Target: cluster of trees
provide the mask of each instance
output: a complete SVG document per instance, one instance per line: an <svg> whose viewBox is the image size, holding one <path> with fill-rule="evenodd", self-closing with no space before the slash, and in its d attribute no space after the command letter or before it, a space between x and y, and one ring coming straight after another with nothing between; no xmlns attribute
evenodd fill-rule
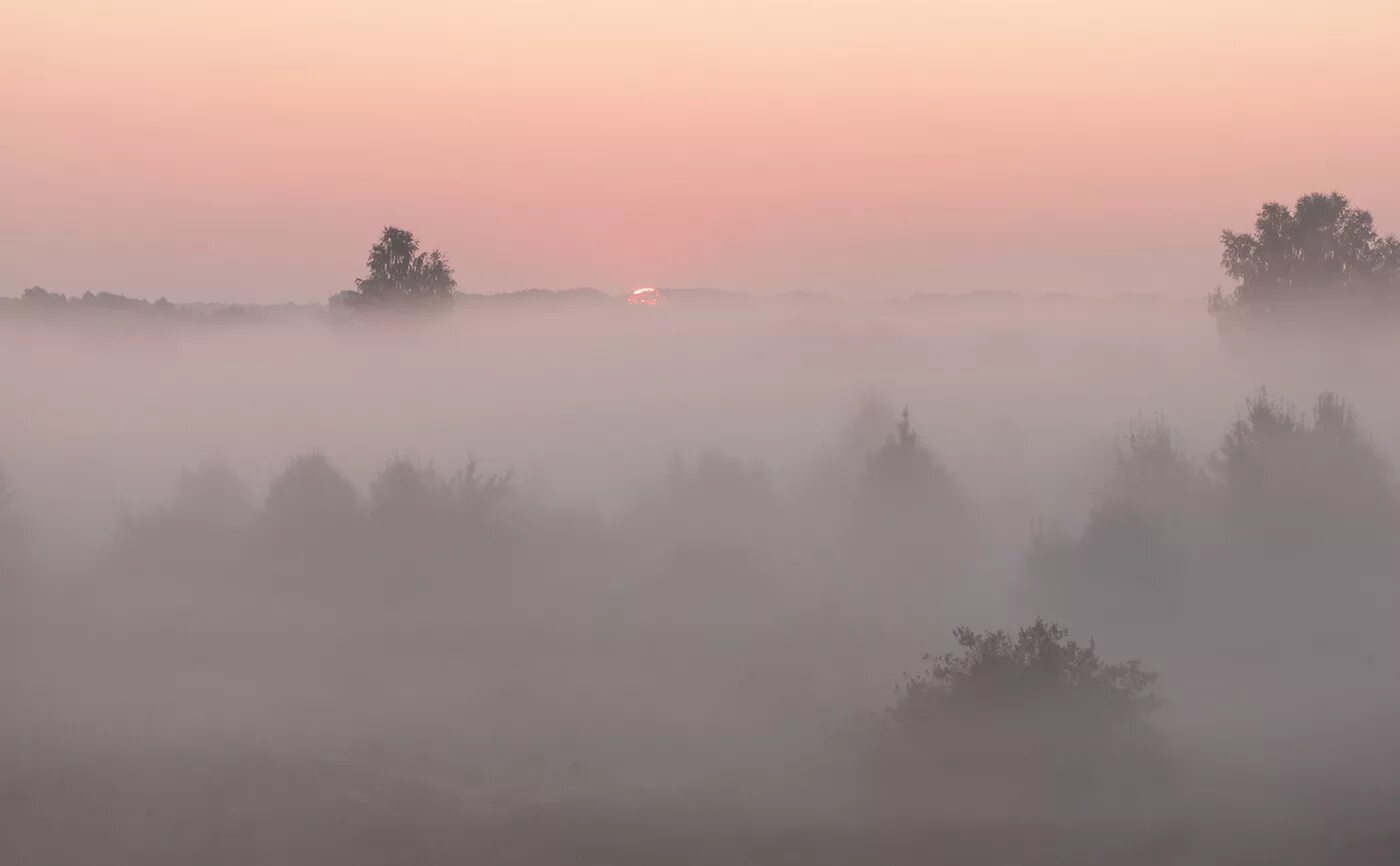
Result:
<svg viewBox="0 0 1400 866"><path fill-rule="evenodd" d="M1321 394L1307 417L1262 391L1247 401L1243 415L1227 429L1217 450L1204 462L1183 455L1163 419L1134 426L1116 457L1112 475L1082 530L1076 533L1044 532L1034 541L1028 560L1029 587L1039 609L1070 615L1099 634L1143 646L1163 646L1185 626L1203 636L1248 624L1265 629L1293 621L1287 612L1307 610L1314 624L1365 623L1396 594L1394 576L1400 566L1400 500L1386 460L1363 432L1351 408L1335 394Z"/></svg>
<svg viewBox="0 0 1400 866"><path fill-rule="evenodd" d="M113 320L121 322L236 323L256 321L263 317L256 311L270 309L236 305L204 304L175 304L163 297L153 301L107 292L87 292L80 296L70 296L32 285L17 298L0 298L0 314L6 313L50 319L77 319L97 321ZM294 305L283 305L283 309L295 309Z"/></svg>
<svg viewBox="0 0 1400 866"><path fill-rule="evenodd" d="M616 521L519 497L508 475L485 474L473 463L450 475L400 456L388 462L362 493L326 456L314 453L295 458L272 481L261 503L225 464L212 462L183 475L166 505L123 518L108 560L109 569L131 576L178 575L179 584L192 585L197 574L291 589L345 596L374 591L410 599L438 590L467 598L495 590L533 593L562 605L614 605L615 599L590 598L585 579L544 588L541 576L567 572L595 577L599 586L622 587L628 599L660 616L769 616L787 575L817 567L835 581L860 580L883 594L896 591L908 603L928 602L974 560L972 509L957 482L921 441L907 413L897 422L885 422L892 431L826 496L836 505L825 512L794 506L761 468L711 450L690 461L676 457L653 489L643 491ZM815 562L798 560L812 553L804 539L823 539Z"/></svg>
<svg viewBox="0 0 1400 866"><path fill-rule="evenodd" d="M1249 325L1276 323L1302 317L1312 320L1338 318L1354 323L1379 315L1391 316L1400 309L1400 241L1393 235L1379 236L1370 212L1353 207L1345 196L1335 192L1329 194L1315 193L1300 197L1293 208L1274 202L1265 203L1259 211L1253 232L1222 231L1222 268L1237 283L1229 295L1218 289L1209 298L1209 308L1227 330Z"/></svg>
<svg viewBox="0 0 1400 866"><path fill-rule="evenodd" d="M38 286L32 286L24 291L19 299L19 310L40 313L48 313L82 311L100 313L150 314L175 315L178 311L177 306L162 297L154 302L107 292L93 293L89 291L78 297L70 298L64 294L50 291Z"/></svg>
<svg viewBox="0 0 1400 866"><path fill-rule="evenodd" d="M176 595L208 600L212 585L378 615L389 605L417 604L460 613L463 624L496 620L504 603L570 619L617 614L703 628L769 630L836 584L844 615L865 604L935 622L950 589L977 581L979 514L960 484L924 443L909 416L868 404L824 472L820 496L787 497L760 468L714 452L674 462L657 485L616 519L544 506L521 495L508 476L483 473L474 463L449 474L402 457L388 461L363 493L325 456L297 456L271 483L260 503L228 467L212 462L181 477L167 505L125 519L99 569L107 586L133 581L156 590L132 593L138 600ZM1314 634L1341 641L1387 634L1400 563L1400 501L1388 467L1343 399L1324 393L1305 416L1261 391L1249 400L1207 461L1187 457L1162 418L1133 424L1114 458L1109 479L1082 529L1039 533L1026 556L1025 584L1034 610L1146 658L1166 659L1188 633L1207 653L1245 630L1270 653L1311 652L1292 638L1299 611L1306 610ZM995 799L1014 789L1035 798L1077 783L1116 798L1132 786L1163 779L1164 758L1150 721L1154 676L1136 663L1110 664L1051 622L1038 620L1018 633L957 631L958 653L936 658L925 673L908 681L868 747L880 783L909 796L970 799L976 785ZM0 485L0 568L21 568L21 527ZM832 622L804 608L825 630Z"/></svg>
<svg viewBox="0 0 1400 866"><path fill-rule="evenodd" d="M295 457L273 481L259 506L243 482L223 462L210 462L182 476L168 504L143 514L128 515L120 525L105 567L131 579L174 579L198 592L208 587L210 580L239 582L331 603L422 599L436 590L463 584L478 592L503 581L510 528L506 519L511 491L509 477L481 472L473 462L450 476L401 456L388 462L374 478L365 497L325 455L313 453Z"/></svg>
<svg viewBox="0 0 1400 866"><path fill-rule="evenodd" d="M394 226L383 228L380 239L372 246L366 262L367 275L356 280L356 289L342 291L331 297L330 305L333 310L342 308L351 310L444 308L451 305L457 285L452 267L439 250L421 251L419 242L411 232Z"/></svg>
<svg viewBox="0 0 1400 866"><path fill-rule="evenodd" d="M423 251L411 231L388 225L371 249L366 261L367 275L355 281L355 288L337 293L328 300L331 311L404 310L441 309L452 305L457 284L451 264L439 250ZM153 302L108 292L87 292L77 298L32 285L18 299L0 299L0 311L7 307L21 313L43 315L80 313L169 318L188 318L206 312L189 306L177 305L162 297ZM214 306L207 314L225 319L254 317L253 309L238 305Z"/></svg>

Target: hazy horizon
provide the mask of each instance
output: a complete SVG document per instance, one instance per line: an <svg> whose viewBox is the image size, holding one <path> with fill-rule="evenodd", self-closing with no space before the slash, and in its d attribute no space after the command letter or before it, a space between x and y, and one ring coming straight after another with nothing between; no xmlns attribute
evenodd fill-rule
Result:
<svg viewBox="0 0 1400 866"><path fill-rule="evenodd" d="M129 4L0 2L0 110L7 118L0 173L10 204L0 215L0 294L37 284L66 294L105 291L178 301L315 302L354 284L366 248L384 224L402 225L453 259L464 292L577 287L700 286L761 293L810 289L847 296L989 289L1200 296L1221 283L1216 242L1221 228L1247 229L1260 202L1337 189L1374 213L1381 228L1400 224L1400 183L1389 166L1400 143L1399 115L1381 110L1395 84L1400 8L1389 2L1124 5L1096 0L1054 6L1021 0L971 5L854 2L656 3L616 0L581 5L412 2L384 7L322 0L212 7L153 0Z"/></svg>

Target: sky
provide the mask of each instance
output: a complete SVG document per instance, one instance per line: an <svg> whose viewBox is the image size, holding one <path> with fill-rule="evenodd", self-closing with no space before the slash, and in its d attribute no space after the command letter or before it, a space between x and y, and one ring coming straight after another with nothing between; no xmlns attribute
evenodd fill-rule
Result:
<svg viewBox="0 0 1400 866"><path fill-rule="evenodd" d="M1390 0L1172 0L923 0L606 0L478 2L305 0L223 2L0 0L0 296L37 284L70 294L93 290L185 301L321 301L361 275L366 251L384 224L403 226L450 257L465 292L593 286L616 292L647 285L720 288L759 293L806 290L860 297L979 290L1202 295L1221 282L1217 238L1222 227L1247 228L1260 202L1337 189L1374 213L1382 231L1400 231L1400 90L1400 4Z"/></svg>

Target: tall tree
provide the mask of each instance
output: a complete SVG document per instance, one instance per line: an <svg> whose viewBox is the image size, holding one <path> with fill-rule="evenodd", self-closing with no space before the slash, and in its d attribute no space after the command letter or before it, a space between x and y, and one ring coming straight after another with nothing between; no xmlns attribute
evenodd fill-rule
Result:
<svg viewBox="0 0 1400 866"><path fill-rule="evenodd" d="M1218 315L1256 320L1306 308L1315 312L1330 306L1337 310L1391 308L1400 303L1400 239L1377 234L1370 212L1352 207L1345 195L1313 193L1299 198L1292 209L1278 202L1265 203L1257 215L1254 232L1222 231L1222 267L1237 285L1228 296L1218 290L1210 298L1211 311Z"/></svg>
<svg viewBox="0 0 1400 866"><path fill-rule="evenodd" d="M331 300L353 308L419 305L436 306L450 304L456 284L453 269L439 250L420 252L420 245L411 232L389 225L384 229L378 242L373 245L366 262L368 276L356 280L356 289L338 294Z"/></svg>

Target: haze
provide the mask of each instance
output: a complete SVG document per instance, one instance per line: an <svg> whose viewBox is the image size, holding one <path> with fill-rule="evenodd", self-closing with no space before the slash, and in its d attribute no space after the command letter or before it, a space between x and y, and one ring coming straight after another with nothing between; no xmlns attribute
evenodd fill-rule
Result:
<svg viewBox="0 0 1400 866"><path fill-rule="evenodd" d="M0 2L0 864L152 866L1027 864L1038 866L1372 866L1400 861L1400 400L1400 219L1399 6L1393 2L798 2L132 2Z"/></svg>
<svg viewBox="0 0 1400 866"><path fill-rule="evenodd" d="M467 304L435 320L339 322L280 313L260 322L12 316L0 342L6 588L3 851L18 862L342 862L461 862L666 862L681 849L781 863L773 845L814 862L862 863L873 845L891 862L1011 853L1030 862L1273 862L1281 850L1328 861L1336 844L1369 854L1390 850L1396 695L1390 474L1400 423L1386 373L1394 350L1357 342L1347 354L1296 346L1238 354L1221 342L1200 302L949 297L876 305L718 298L690 306L673 298L654 308L603 298L577 309L547 302ZM1054 773L1049 807L1025 758L984 769L928 802L910 796L880 712L923 654L951 650L953 627L1013 628L1050 615L1113 661L1137 656L1160 677L1153 752L1170 774L1124 763L1126 790L1100 801L1078 764ZM1318 392L1336 389L1352 403L1362 439L1303 439L1275 442L1255 414L1260 384L1304 421ZM1164 430L1203 488L1163 463L1151 430ZM914 500L904 498L923 447L938 467ZM1231 458L1230 431L1248 417L1257 451ZM907 405L918 445L901 445L898 409ZM1257 459L1270 489L1236 474ZM975 735L960 735L958 755L980 754ZM1134 530L1140 507L1159 530Z"/></svg>
<svg viewBox="0 0 1400 866"><path fill-rule="evenodd" d="M1313 189L1366 190L1367 205L1384 224L1400 222L1400 184L1390 167L1400 139L1393 99L1400 12L1391 1L1292 2L1054 3L681 2L335 3L6 2L1 5L0 140L0 286L231 302L317 301L347 285L358 262L347 255L387 222L410 226L455 257L465 292L591 285L614 291L655 284L762 292L829 291L854 297L984 288L1087 293L1156 292L1195 297L1219 284L1213 242L1220 226L1244 223L1255 203Z"/></svg>

